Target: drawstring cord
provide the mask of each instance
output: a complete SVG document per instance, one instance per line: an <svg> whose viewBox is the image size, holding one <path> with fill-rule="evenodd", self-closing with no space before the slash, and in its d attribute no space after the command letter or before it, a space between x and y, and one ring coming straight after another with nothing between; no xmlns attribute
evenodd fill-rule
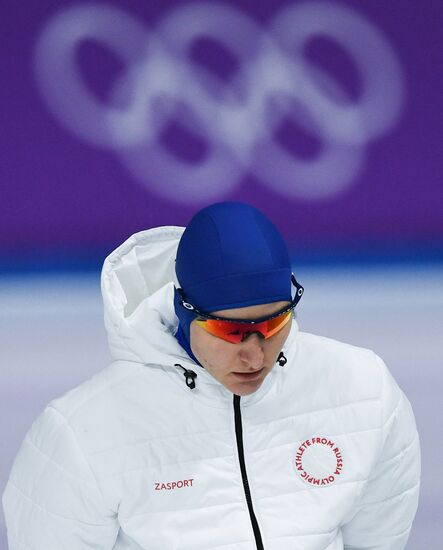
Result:
<svg viewBox="0 0 443 550"><path fill-rule="evenodd" d="M191 390L195 388L196 387L195 380L196 376L197 378L197 373L191 370L185 369L182 365L178 364L174 364L174 366L178 366L184 370L184 375L186 379L186 384Z"/></svg>

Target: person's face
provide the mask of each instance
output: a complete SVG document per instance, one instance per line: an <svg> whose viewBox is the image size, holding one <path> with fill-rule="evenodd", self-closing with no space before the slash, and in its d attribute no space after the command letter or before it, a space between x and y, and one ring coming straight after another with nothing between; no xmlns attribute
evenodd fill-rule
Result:
<svg viewBox="0 0 443 550"><path fill-rule="evenodd" d="M193 321L190 326L190 342L192 351L203 367L217 380L234 394L242 396L250 394L257 390L276 363L277 358L290 331L293 318L278 332L271 337L267 339L256 333L251 333L243 342L236 344L230 343L207 332ZM212 312L213 315L233 319L255 319L272 315L285 307L290 302L283 301Z"/></svg>

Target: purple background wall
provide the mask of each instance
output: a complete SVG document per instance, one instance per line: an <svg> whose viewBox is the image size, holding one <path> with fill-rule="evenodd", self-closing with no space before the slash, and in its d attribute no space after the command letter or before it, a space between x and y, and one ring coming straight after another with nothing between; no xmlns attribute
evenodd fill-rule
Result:
<svg viewBox="0 0 443 550"><path fill-rule="evenodd" d="M196 208L216 200L246 200L263 209L281 228L299 258L384 257L417 259L442 257L443 243L442 141L443 37L441 30L443 4L437 0L423 3L375 0L332 2L245 1L197 4L193 2L127 0L124 4L110 1L100 5L44 0L26 3L10 2L2 8L2 18L7 25L0 54L4 77L0 92L4 112L1 139L0 259L3 269L99 265L107 252L133 232L157 225L185 225ZM76 75L69 81L69 64L62 53L76 31L82 33L92 22L107 42L79 38L71 53ZM148 88L153 102L146 100L125 132L119 119L113 127L111 105L117 119L130 110ZM73 88L83 81L85 97L96 101L103 118L81 106ZM186 51L178 44L191 19L199 29L200 39L190 43ZM172 75L162 90L161 62ZM312 36L301 38L301 30L312 24ZM225 45L215 38L220 32L227 37ZM121 9L124 15L112 15L111 8ZM238 108L235 116L228 118L232 106ZM251 106L255 97L259 105L255 112ZM176 19L189 16L185 26ZM120 55L111 49L120 43ZM366 111L359 108L367 96Z"/></svg>

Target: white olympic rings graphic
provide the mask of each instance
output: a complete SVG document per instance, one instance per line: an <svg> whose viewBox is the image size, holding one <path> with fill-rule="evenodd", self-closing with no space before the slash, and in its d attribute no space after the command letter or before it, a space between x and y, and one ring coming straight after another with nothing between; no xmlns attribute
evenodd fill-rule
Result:
<svg viewBox="0 0 443 550"><path fill-rule="evenodd" d="M54 15L46 24L37 41L34 67L39 88L49 108L58 120L79 138L93 145L114 150L136 179L161 196L179 202L198 202L221 197L237 185L246 172L252 173L263 183L281 195L306 199L321 199L337 194L352 184L365 158L364 146L391 129L399 117L403 104L403 77L399 61L385 37L373 24L347 6L314 1L287 5L271 20L266 31L248 15L228 4L197 2L177 6L151 29L124 11L104 4L80 4L69 7ZM114 84L109 105L99 101L84 82L77 63L77 49L85 40L93 40L105 46L125 64L125 74ZM318 67L309 64L304 53L307 43L318 35L336 42L355 63L361 82L361 93L356 101L348 101L340 83ZM190 48L200 37L210 37L238 59L238 70L228 83L190 60ZM302 127L320 139L322 150L313 158L301 158L291 153L274 138L282 120L294 116ZM192 163L180 158L163 145L160 136L172 119L178 121L182 127L208 145L204 159Z"/></svg>

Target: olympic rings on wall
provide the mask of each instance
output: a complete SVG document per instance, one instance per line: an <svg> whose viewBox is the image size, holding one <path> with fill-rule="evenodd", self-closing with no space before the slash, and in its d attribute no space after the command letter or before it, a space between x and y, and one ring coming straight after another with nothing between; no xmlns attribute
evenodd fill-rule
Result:
<svg viewBox="0 0 443 550"><path fill-rule="evenodd" d="M312 1L287 5L274 16L265 29L243 12L229 4L197 2L175 7L151 28L123 10L103 4L78 4L61 10L48 21L37 40L34 65L38 86L48 107L59 122L80 139L94 146L113 150L136 179L152 191L173 201L196 202L221 198L238 184L246 173L252 173L264 184L280 195L307 200L324 199L341 192L352 184L365 158L365 145L392 129L400 114L403 104L403 78L400 64L392 48L379 29L357 12L343 5ZM80 73L76 56L79 47L85 40L94 40L107 48L124 63L124 76L114 83L111 97L124 98L124 107L100 102L89 89ZM353 102L346 99L342 84L318 67L309 64L304 52L309 40L322 35L337 43L353 61L362 84L359 98ZM232 54L238 62L238 70L228 83L222 81L212 72L191 61L190 54L193 44L201 37L209 37ZM313 158L305 159L292 154L274 138L283 119L292 117L320 140L322 149ZM190 162L172 153L159 138L172 119L206 143L206 154L197 162ZM302 106L305 115L301 119L295 105Z"/></svg>

